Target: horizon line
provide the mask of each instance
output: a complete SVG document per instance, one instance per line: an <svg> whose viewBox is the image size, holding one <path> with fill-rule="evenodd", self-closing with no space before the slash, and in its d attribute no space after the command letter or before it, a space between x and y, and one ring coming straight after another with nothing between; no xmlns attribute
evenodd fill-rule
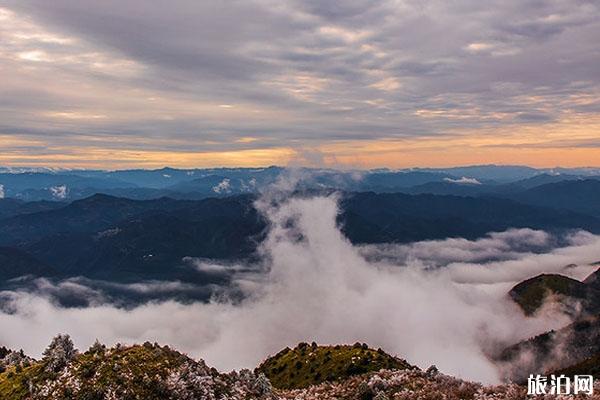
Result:
<svg viewBox="0 0 600 400"><path fill-rule="evenodd" d="M250 170L274 168L287 169L304 169L342 171L362 171L367 172L380 170L399 171L422 170L442 170L464 168L482 168L487 167L510 168L528 168L536 170L551 170L555 169L572 170L593 170L600 169L600 165L596 166L584 166L566 167L558 165L550 167L543 167L524 164L509 164L492 163L488 164L460 164L449 166L419 166L396 168L383 166L370 168L350 167L341 165L337 166L284 165L273 164L262 166L236 166L184 167L172 167L168 165L146 168L142 167L120 168L113 169L109 168L62 167L48 166L20 166L0 165L0 173L6 173L1 170L19 170L22 172L39 172L39 170L45 170L49 172L67 171L100 171L107 172L130 171L138 170L145 171L158 171L166 169L182 171L201 170L230 169L241 169Z"/></svg>

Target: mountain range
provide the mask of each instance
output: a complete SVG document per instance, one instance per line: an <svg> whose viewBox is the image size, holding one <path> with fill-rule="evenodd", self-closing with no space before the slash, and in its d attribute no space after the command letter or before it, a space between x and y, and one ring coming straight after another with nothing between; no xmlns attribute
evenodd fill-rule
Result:
<svg viewBox="0 0 600 400"><path fill-rule="evenodd" d="M511 228L528 228L559 232L583 229L592 233L600 233L600 182L598 170L538 170L527 167L482 166L447 169L377 170L364 172L304 169L292 170L281 168L180 170L176 169L109 171L2 171L0 177L4 198L0 198L0 288L16 288L36 285L36 279L86 279L103 285L103 289L127 302L141 295L126 296L121 284L143 281L182 281L204 288L187 292L190 299L207 299L210 295L209 287L227 285L232 275L228 266L240 260L251 265L268 230L268 222L255 207L256 200L278 180L293 181L298 196L329 195L335 192L339 199L338 226L353 244L400 243L455 237L474 239ZM219 272L198 269L194 260L211 260L225 265ZM80 304L72 295L64 304Z"/></svg>
<svg viewBox="0 0 600 400"><path fill-rule="evenodd" d="M281 167L247 168L182 169L166 168L155 170L123 170L115 171L81 170L14 169L0 168L0 196L32 201L40 200L73 201L98 193L137 199L148 199L164 197L195 199L206 197L219 197L247 193L257 193L281 179L299 181L301 187L316 189L330 188L353 192L361 191L475 195L493 194L510 196L541 185L576 180L600 180L600 169L536 169L528 167L490 165L440 169L370 170L340 171L329 169L311 169L307 168L289 169Z"/></svg>
<svg viewBox="0 0 600 400"><path fill-rule="evenodd" d="M12 254L10 271L0 276L0 282L27 275L63 278L75 276L120 282L145 280L178 279L207 284L224 277L200 272L184 261L189 257L230 262L242 259L251 261L267 230L267 222L254 206L257 196L253 194L195 200L170 199L166 197L150 200L136 200L99 194L71 202L44 202L26 203L7 198L0 201L0 238L5 254ZM551 231L586 230L593 233L600 233L600 219L594 209L594 193L590 192L590 207L580 213L576 207L550 208L543 201L533 204L497 197L472 197L448 195L361 192L338 192L341 197L338 221L343 233L355 244L366 243L408 242L451 237L478 238L490 232L523 227ZM563 196L580 199L584 196L570 188ZM588 186L588 180L572 182L584 186ZM49 266L41 274L40 264ZM315 192L300 193L297 195L311 195Z"/></svg>

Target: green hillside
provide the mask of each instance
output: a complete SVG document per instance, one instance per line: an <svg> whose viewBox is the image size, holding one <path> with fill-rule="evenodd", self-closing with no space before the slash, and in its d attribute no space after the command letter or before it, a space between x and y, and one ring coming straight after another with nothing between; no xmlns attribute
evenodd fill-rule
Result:
<svg viewBox="0 0 600 400"><path fill-rule="evenodd" d="M355 345L318 346L314 343L310 345L306 343L300 343L296 348L292 349L287 348L266 360L256 369L265 374L276 388L286 389L301 388L327 381L338 381L351 376L384 369L392 369L401 370L414 368L405 361L389 355L380 349L376 350L371 349L365 344L356 343Z"/></svg>
<svg viewBox="0 0 600 400"><path fill-rule="evenodd" d="M549 296L556 295L563 299L569 298L578 299L584 299L586 296L586 285L581 282L562 275L554 274L542 274L524 281L513 287L509 294L514 301L520 306L527 315L531 315L541 308L542 305Z"/></svg>

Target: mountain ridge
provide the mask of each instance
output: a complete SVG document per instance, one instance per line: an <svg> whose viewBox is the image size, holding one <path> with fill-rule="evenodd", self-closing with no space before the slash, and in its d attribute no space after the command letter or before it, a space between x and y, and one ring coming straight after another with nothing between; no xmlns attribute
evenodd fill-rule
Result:
<svg viewBox="0 0 600 400"><path fill-rule="evenodd" d="M187 274L183 261L187 257L228 260L253 258L257 248L265 236L268 226L262 215L254 206L257 196L252 194L197 200L177 200L164 197L152 200L135 200L99 194L79 200L55 209L14 216L0 220L0 245L14 247L51 266L58 277L83 275L90 278L119 281L141 279L193 279L190 269ZM479 238L490 232L522 227L537 229L563 231L585 229L593 233L600 233L600 219L567 211L560 211L521 204L510 200L449 196L363 192L340 194L340 212L337 223L348 239L354 244L395 242L400 243L452 237Z"/></svg>

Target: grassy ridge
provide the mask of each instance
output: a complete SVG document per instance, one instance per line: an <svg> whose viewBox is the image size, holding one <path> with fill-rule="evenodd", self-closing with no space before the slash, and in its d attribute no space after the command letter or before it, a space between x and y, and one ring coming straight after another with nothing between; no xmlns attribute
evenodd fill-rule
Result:
<svg viewBox="0 0 600 400"><path fill-rule="evenodd" d="M586 295L586 285L579 281L562 275L554 274L542 274L522 282L515 286L509 293L513 300L522 308L526 315L531 315L541 308L547 298L552 295L563 296L569 298L584 299Z"/></svg>
<svg viewBox="0 0 600 400"><path fill-rule="evenodd" d="M296 348L292 349L287 348L264 361L257 369L268 377L274 387L284 389L302 388L328 381L335 381L345 379L351 376L384 369L409 369L414 368L405 361L387 354L380 349L376 350L371 349L365 344L326 346L318 346L314 343L310 345L306 343L300 343Z"/></svg>

